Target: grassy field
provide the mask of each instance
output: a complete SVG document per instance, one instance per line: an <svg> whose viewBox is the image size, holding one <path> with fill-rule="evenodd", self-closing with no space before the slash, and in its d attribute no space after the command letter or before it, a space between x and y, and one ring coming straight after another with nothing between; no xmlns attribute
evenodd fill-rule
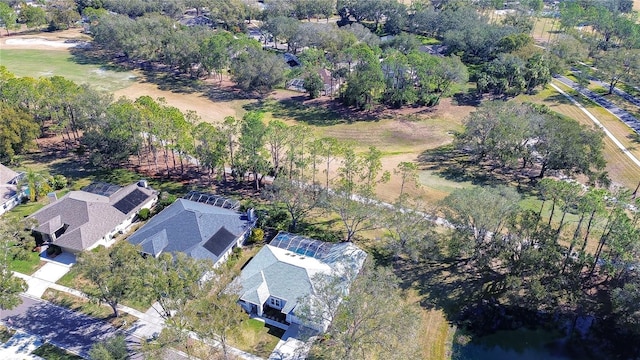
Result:
<svg viewBox="0 0 640 360"><path fill-rule="evenodd" d="M55 75L62 76L79 84L87 83L97 89L111 92L131 86L137 80L138 76L134 72L126 71L119 71L107 70L104 66L89 64L83 64L75 62L73 56L69 53L65 51L35 50L27 49L23 50L19 49L0 49L0 65L6 66L8 70L18 76L43 77L49 77Z"/></svg>

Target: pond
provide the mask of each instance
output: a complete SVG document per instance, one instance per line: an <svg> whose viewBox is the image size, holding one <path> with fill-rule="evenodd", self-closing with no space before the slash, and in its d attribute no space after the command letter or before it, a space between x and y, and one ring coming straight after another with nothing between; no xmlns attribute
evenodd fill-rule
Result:
<svg viewBox="0 0 640 360"><path fill-rule="evenodd" d="M474 338L469 342L463 345L459 344L460 341L454 341L452 359L457 360L537 360L541 359L550 360L589 360L589 356L568 346L565 333L540 329L534 330L521 328L516 330L500 331L490 335Z"/></svg>

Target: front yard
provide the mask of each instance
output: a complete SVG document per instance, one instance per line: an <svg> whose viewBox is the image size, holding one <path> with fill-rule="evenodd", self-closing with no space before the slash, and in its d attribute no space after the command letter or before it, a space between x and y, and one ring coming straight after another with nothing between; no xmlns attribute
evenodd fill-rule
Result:
<svg viewBox="0 0 640 360"><path fill-rule="evenodd" d="M270 354L278 343L284 332L284 330L267 325L262 321L251 318L247 317L236 330L230 339L230 344L239 349L268 359Z"/></svg>

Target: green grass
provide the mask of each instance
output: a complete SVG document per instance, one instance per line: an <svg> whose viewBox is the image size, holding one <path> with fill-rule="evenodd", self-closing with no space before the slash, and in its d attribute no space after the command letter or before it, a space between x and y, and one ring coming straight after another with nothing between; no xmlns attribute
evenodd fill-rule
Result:
<svg viewBox="0 0 640 360"><path fill-rule="evenodd" d="M33 350L33 354L41 357L47 360L82 360L82 357L71 353L63 349L57 347L49 343L45 343L34 351Z"/></svg>
<svg viewBox="0 0 640 360"><path fill-rule="evenodd" d="M63 292L52 289L47 289L43 295L42 298L55 304L72 310L77 311L92 317L103 320L108 321L112 326L123 329L133 324L137 319L137 318L126 313L119 312L119 318L114 318L112 309L108 305L102 304L82 298Z"/></svg>
<svg viewBox="0 0 640 360"><path fill-rule="evenodd" d="M278 328L267 326L261 321L248 318L244 321L243 321L230 342L233 346L245 351L255 354L262 357L267 358L275 347L284 333L284 331Z"/></svg>
<svg viewBox="0 0 640 360"><path fill-rule="evenodd" d="M41 265L40 257L38 252L28 252L28 258L24 260L10 260L9 266L10 270L29 275L33 274Z"/></svg>
<svg viewBox="0 0 640 360"><path fill-rule="evenodd" d="M74 61L74 56L65 51L38 50L6 49L0 49L0 54L1 64L17 76L27 76L36 78L43 77L48 77L56 75L62 76L79 84L87 83L96 89L110 92L128 87L136 81L136 77L134 73L129 71L118 71L108 70L103 66L91 64L82 64Z"/></svg>
<svg viewBox="0 0 640 360"><path fill-rule="evenodd" d="M76 280L80 274L77 267L72 267L69 272L68 271L64 276L55 282L60 285L72 288L76 288L77 284L76 285Z"/></svg>
<svg viewBox="0 0 640 360"><path fill-rule="evenodd" d="M294 99L277 101L277 100L268 99L261 102L248 104L243 106L246 111L263 111L271 114L272 118L277 118L285 120L294 120L311 125L322 126L334 125L338 123L349 122L349 119L342 116L337 112L325 106L317 106L305 104L298 100ZM304 93L299 96L305 97Z"/></svg>
<svg viewBox="0 0 640 360"><path fill-rule="evenodd" d="M21 219L30 215L34 213L46 205L45 203L45 199L40 200L42 201L36 202L30 202L18 205L7 213L7 216L16 218Z"/></svg>

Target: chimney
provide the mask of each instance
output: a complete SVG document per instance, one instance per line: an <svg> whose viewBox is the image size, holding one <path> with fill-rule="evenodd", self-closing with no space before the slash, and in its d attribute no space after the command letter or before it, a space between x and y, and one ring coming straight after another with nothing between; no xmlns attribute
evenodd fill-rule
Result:
<svg viewBox="0 0 640 360"><path fill-rule="evenodd" d="M55 192L51 192L47 194L47 198L49 199L49 203L53 203L57 201L57 194Z"/></svg>
<svg viewBox="0 0 640 360"><path fill-rule="evenodd" d="M142 179L138 181L138 185L139 187L148 188L148 184L147 180L143 179Z"/></svg>

